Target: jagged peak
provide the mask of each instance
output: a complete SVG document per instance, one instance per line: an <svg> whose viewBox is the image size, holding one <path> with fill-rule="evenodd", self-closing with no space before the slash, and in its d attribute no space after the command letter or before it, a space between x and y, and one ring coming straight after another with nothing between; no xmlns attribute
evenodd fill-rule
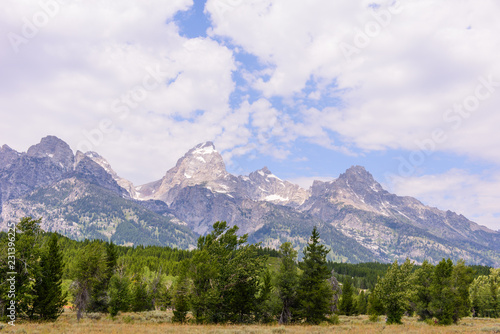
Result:
<svg viewBox="0 0 500 334"><path fill-rule="evenodd" d="M282 181L280 178L275 175L269 170L267 166L266 166L262 168L251 173L250 173L249 177L252 179L263 177L266 178L274 178L278 180L278 181Z"/></svg>
<svg viewBox="0 0 500 334"><path fill-rule="evenodd" d="M109 162L104 158L96 152L92 151L87 151L84 155L92 160L105 169L105 171L112 175L114 179L119 179L118 175L116 173L112 168Z"/></svg>
<svg viewBox="0 0 500 334"><path fill-rule="evenodd" d="M96 152L94 151L86 151L84 155L90 158L99 158L103 159L103 157Z"/></svg>
<svg viewBox="0 0 500 334"><path fill-rule="evenodd" d="M368 181L375 182L375 181L372 175L362 166L356 165L357 166L352 166L345 171L345 173L341 174L339 177L339 179L353 178L359 181Z"/></svg>
<svg viewBox="0 0 500 334"><path fill-rule="evenodd" d="M39 157L46 156L50 154L54 154L58 152L69 155L73 155L73 152L68 144L62 140L55 136L50 135L41 139L40 143L32 146L28 149L27 154L29 156L34 156Z"/></svg>
<svg viewBox="0 0 500 334"><path fill-rule="evenodd" d="M269 170L267 166L265 166L261 169L259 170L261 171L265 174L271 174L273 173Z"/></svg>
<svg viewBox="0 0 500 334"><path fill-rule="evenodd" d="M179 182L179 177L182 179L191 179L190 183L200 178L196 175L206 179L206 181L215 179L226 175L227 173L223 159L219 152L217 152L213 143L209 141L201 143L191 149L181 158L177 162L175 167L167 171L167 172L163 179L171 183L173 178L178 180L174 182Z"/></svg>
<svg viewBox="0 0 500 334"><path fill-rule="evenodd" d="M62 140L55 136L50 135L41 139L40 143L32 146L28 149L27 154L28 156L38 158L44 158L48 157L54 162L59 164L65 168L71 168L73 165L75 157L72 150L68 144Z"/></svg>
<svg viewBox="0 0 500 334"><path fill-rule="evenodd" d="M272 175L272 173L266 166L262 168L251 173L250 172L250 176L255 176L260 175L261 177L265 177L269 175Z"/></svg>
<svg viewBox="0 0 500 334"><path fill-rule="evenodd" d="M14 150L5 144L5 145L1 146L0 149L0 169L9 165L15 161L15 160L22 154ZM1 212L1 207L0 210Z"/></svg>
<svg viewBox="0 0 500 334"><path fill-rule="evenodd" d="M201 143L197 145L188 152L188 153L193 154L199 154L203 155L208 154L217 153L217 151L214 144L210 141L206 141L208 142Z"/></svg>
<svg viewBox="0 0 500 334"><path fill-rule="evenodd" d="M0 152L5 153L10 153L10 154L14 153L18 155L22 154L18 152L10 147L6 144L5 144L1 146L0 147Z"/></svg>
<svg viewBox="0 0 500 334"><path fill-rule="evenodd" d="M77 166L82 159L89 158L84 153L78 150L75 155L74 164L75 168Z"/></svg>

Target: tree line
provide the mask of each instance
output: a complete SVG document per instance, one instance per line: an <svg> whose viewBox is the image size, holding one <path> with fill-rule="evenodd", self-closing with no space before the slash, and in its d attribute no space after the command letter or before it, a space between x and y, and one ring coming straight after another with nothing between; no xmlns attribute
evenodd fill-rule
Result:
<svg viewBox="0 0 500 334"><path fill-rule="evenodd" d="M369 314L373 322L385 315L387 323L401 323L404 315L416 315L423 321L445 325L458 322L464 316L500 317L500 269L464 265L463 261L457 263L444 259L436 265L425 262L419 267L407 260L401 264L396 261L391 264L370 263L357 265L326 262L326 257L329 251L321 242L319 232L314 227L300 262L297 253L290 242L285 242L276 250L262 248L257 244L248 244L248 235L238 236L238 226L229 227L226 222L216 222L209 234L199 237L196 250L184 250L155 246L124 247L97 240L79 242L40 230L40 221L24 217L18 224L15 238L16 256L16 296L18 317L36 320L55 320L62 313L64 304L70 303L75 310L78 319L91 312L109 313L112 317L121 312L173 309L173 321L204 323L305 323L338 322L338 314L348 315ZM9 239L0 235L0 273L3 278L9 270L6 255ZM0 317L6 320L8 300L8 286L4 279L0 284Z"/></svg>

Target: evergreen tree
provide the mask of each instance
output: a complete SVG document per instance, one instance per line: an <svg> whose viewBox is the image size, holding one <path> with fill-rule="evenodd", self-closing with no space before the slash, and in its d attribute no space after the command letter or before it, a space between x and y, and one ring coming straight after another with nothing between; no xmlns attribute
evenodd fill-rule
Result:
<svg viewBox="0 0 500 334"><path fill-rule="evenodd" d="M128 277L122 277L116 274L111 277L109 284L109 296L108 311L112 317L116 316L120 311L125 312L129 310L131 302L130 297L129 291L129 287L130 283Z"/></svg>
<svg viewBox="0 0 500 334"><path fill-rule="evenodd" d="M436 266L434 270L433 280L430 288L431 292L431 299L430 308L433 315L438 319L440 324L447 325L453 323L454 307L456 300L454 290L452 286L452 282L453 264L451 259L446 260L442 259Z"/></svg>
<svg viewBox="0 0 500 334"><path fill-rule="evenodd" d="M98 241L88 242L83 248L81 248L73 265L72 271L72 275L74 279L70 288L73 296L73 303L77 310L77 319L79 320L83 317L83 312L90 312L95 310L90 307L92 292L97 290L101 285L106 276L106 263L102 246Z"/></svg>
<svg viewBox="0 0 500 334"><path fill-rule="evenodd" d="M191 296L191 302L193 314L197 323L215 322L213 320L220 318L213 313L217 313L215 306L219 299L220 294L216 284L218 273L218 262L212 257L207 249L198 249L190 263L190 276L193 282L193 290Z"/></svg>
<svg viewBox="0 0 500 334"><path fill-rule="evenodd" d="M298 277L296 260L297 258L297 253L290 242L285 242L280 247L280 268L277 279L277 288L282 304L282 309L280 313L279 324L288 324L293 318L292 311L296 305L297 301L297 297Z"/></svg>
<svg viewBox="0 0 500 334"><path fill-rule="evenodd" d="M368 297L362 289L358 296L357 301L357 313L360 314L367 314L368 298L366 297Z"/></svg>
<svg viewBox="0 0 500 334"><path fill-rule="evenodd" d="M63 307L66 302L66 294L62 292L63 257L62 251L59 249L57 236L54 232L49 240L47 249L42 253L40 263L40 274L36 281L35 288L35 292L36 296L33 305L34 312L43 320L56 320L63 311Z"/></svg>
<svg viewBox="0 0 500 334"><path fill-rule="evenodd" d="M140 276L139 278L135 283L133 287L132 304L132 311L137 312L148 311L153 309L152 301L148 293L146 284Z"/></svg>
<svg viewBox="0 0 500 334"><path fill-rule="evenodd" d="M403 265L399 266L396 260L391 266L384 277L377 284L375 290L385 309L387 316L387 324L402 324L401 319L407 308L408 308L410 296L410 284L409 280L411 272L413 266L408 259L407 259Z"/></svg>
<svg viewBox="0 0 500 334"><path fill-rule="evenodd" d="M331 314L331 305L333 293L330 285L327 279L331 276L326 263L326 256L329 251L325 246L319 244L319 233L314 226L310 240L304 251L304 257L299 266L303 271L301 278L300 276L298 291L297 290L299 304L297 311L300 318L305 319L306 323L317 324L327 319L326 315Z"/></svg>
<svg viewBox="0 0 500 334"><path fill-rule="evenodd" d="M190 270L194 285L192 301L194 315L198 322L205 322L222 323L230 321L234 323L250 321L258 306L257 296L260 284L260 278L266 261L266 257L259 256L255 245L245 245L249 236L245 235L238 237L236 233L239 227L235 226L229 228L226 222L216 222L211 233L198 239L198 249L191 262L192 269Z"/></svg>
<svg viewBox="0 0 500 334"><path fill-rule="evenodd" d="M455 299L453 317L453 322L456 323L463 317L469 316L471 308L471 305L469 291L469 287L473 280L473 270L469 267L466 266L464 261L460 260L453 268L452 275L452 285L454 288L455 295Z"/></svg>
<svg viewBox="0 0 500 334"><path fill-rule="evenodd" d="M189 310L189 281L186 275L185 269L178 278L174 291L174 297L173 304L174 308L172 321L175 322L185 323L187 314Z"/></svg>
<svg viewBox="0 0 500 334"><path fill-rule="evenodd" d="M339 305L339 309L340 313L345 315L350 316L356 313L353 297L353 291L354 293L352 286L351 279L348 278L344 283L342 287L343 292L342 293L342 298Z"/></svg>
<svg viewBox="0 0 500 334"><path fill-rule="evenodd" d="M432 300L431 287L433 282L434 272L434 266L427 261L423 262L421 267L414 272L412 279L412 284L415 291L412 300L416 312L420 319L421 320L425 320L433 317L433 314L430 308L430 304Z"/></svg>
<svg viewBox="0 0 500 334"><path fill-rule="evenodd" d="M271 282L271 274L269 270L265 270L261 276L261 281L257 298L257 306L255 314L255 321L262 323L269 323L273 321L273 317L279 312L277 309L278 307L276 302L276 298L273 298L273 286Z"/></svg>
<svg viewBox="0 0 500 334"><path fill-rule="evenodd" d="M371 291L369 295L368 296L368 301L367 310L368 314L375 317L385 314L385 309L383 304L378 295L375 291Z"/></svg>
<svg viewBox="0 0 500 334"><path fill-rule="evenodd" d="M21 318L28 318L32 319L36 317L33 303L36 298L35 282L40 275L40 266L39 261L41 253L41 246L42 230L40 227L41 219L34 220L30 217L24 217L16 224L15 245L15 260L14 269L5 270L5 272L16 272L15 278L16 286L16 317ZM2 255L7 254L5 251ZM7 265L3 268L7 269Z"/></svg>
<svg viewBox="0 0 500 334"><path fill-rule="evenodd" d="M108 242L104 244L104 272L101 278L93 284L90 294L90 299L89 304L87 308L89 312L107 312L109 299L108 290L110 280L114 273L117 263L117 259L116 246L112 242Z"/></svg>
<svg viewBox="0 0 500 334"><path fill-rule="evenodd" d="M118 256L116 247L112 242L108 242L105 244L106 258L106 265L105 276L104 281L106 289L108 287L107 286L116 269Z"/></svg>

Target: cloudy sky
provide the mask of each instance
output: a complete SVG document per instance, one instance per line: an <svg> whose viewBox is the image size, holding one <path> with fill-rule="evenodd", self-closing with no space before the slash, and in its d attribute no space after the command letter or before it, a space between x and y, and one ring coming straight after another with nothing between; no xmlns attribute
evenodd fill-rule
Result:
<svg viewBox="0 0 500 334"><path fill-rule="evenodd" d="M96 151L105 157L119 174L138 185L161 178L188 149L201 142L212 140L224 157L230 173L247 174L266 165L277 176L308 186L312 179L333 179L352 165L364 165L385 188L399 195L412 195L429 205L458 212L493 229L500 229L500 58L500 5L498 1L448 0L355 1L351 0L148 0L103 1L99 0L5 0L0 9L0 142L22 152L48 134L57 135L75 150Z"/></svg>

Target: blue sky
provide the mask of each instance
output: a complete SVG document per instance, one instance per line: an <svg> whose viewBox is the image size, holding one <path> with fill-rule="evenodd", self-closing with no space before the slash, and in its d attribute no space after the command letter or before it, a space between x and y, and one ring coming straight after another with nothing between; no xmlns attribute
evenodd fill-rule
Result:
<svg viewBox="0 0 500 334"><path fill-rule="evenodd" d="M308 187L314 179L331 180L353 165L364 165L385 188L400 195L413 196L432 206L455 211L491 228L500 229L500 132L496 129L500 123L500 79L498 3L492 0L479 3L473 1L431 0L344 1L312 0L308 2L285 0L129 1L114 3L48 0L42 5L38 1L10 2L0 12L0 26L5 33L0 46L0 67L2 74L0 89L0 141L22 152L46 135L53 134L67 141L74 150L93 150L106 157L118 173L138 185L158 179L190 148L201 142L212 140L225 159L228 170L236 174L246 174L266 166L277 176Z"/></svg>

